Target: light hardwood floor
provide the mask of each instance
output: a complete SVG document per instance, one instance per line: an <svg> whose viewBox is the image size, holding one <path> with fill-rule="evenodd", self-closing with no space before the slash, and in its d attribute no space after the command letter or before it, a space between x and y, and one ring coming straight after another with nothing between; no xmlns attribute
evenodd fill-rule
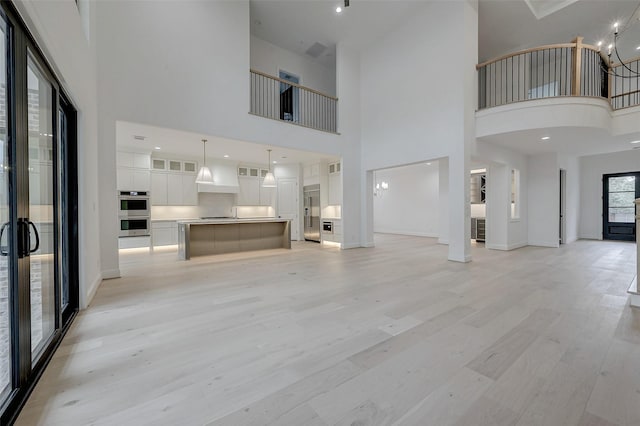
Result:
<svg viewBox="0 0 640 426"><path fill-rule="evenodd" d="M121 262L124 278L104 282L90 308L79 315L19 418L18 425L438 425L640 425L640 310L629 307L626 292L635 272L635 244L628 243L581 241L556 249L528 247L509 252L473 248L474 262L462 264L445 261L447 248L425 238L376 235L376 248L341 251L311 243L295 243L293 249L203 258L179 263L174 252L126 255Z"/></svg>

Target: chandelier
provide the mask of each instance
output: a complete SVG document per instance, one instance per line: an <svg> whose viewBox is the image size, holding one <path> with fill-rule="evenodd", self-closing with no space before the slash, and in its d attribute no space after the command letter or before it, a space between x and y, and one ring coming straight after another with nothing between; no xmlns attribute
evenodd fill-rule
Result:
<svg viewBox="0 0 640 426"><path fill-rule="evenodd" d="M610 75L621 78L638 78L640 74L639 70L635 70L629 67L628 63L633 61L623 59L619 49L626 33L626 44L629 45L633 36L637 36L640 32L640 4L623 24L619 22L615 22L613 26L613 36L610 38L611 42L607 47L607 52L609 68L604 70ZM621 66L626 70L623 74L617 73L614 69ZM603 43L601 40L597 47L602 48ZM640 45L634 48L636 51L640 51Z"/></svg>

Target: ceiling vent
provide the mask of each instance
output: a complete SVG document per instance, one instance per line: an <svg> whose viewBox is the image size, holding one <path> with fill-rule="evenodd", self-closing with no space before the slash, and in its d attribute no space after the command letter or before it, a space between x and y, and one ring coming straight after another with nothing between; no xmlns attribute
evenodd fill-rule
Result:
<svg viewBox="0 0 640 426"><path fill-rule="evenodd" d="M316 58L320 56L327 48L327 46L317 42L315 42L306 52L306 54L314 58Z"/></svg>
<svg viewBox="0 0 640 426"><path fill-rule="evenodd" d="M145 136L139 135L135 135L132 137L136 140L143 141L147 138Z"/></svg>

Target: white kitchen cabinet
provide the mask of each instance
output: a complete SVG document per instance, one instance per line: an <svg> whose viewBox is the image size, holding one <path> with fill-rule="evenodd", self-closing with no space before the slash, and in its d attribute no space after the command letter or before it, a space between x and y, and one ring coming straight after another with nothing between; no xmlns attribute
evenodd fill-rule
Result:
<svg viewBox="0 0 640 426"><path fill-rule="evenodd" d="M195 162L190 161L187 161L183 162L183 172L195 174L197 170L197 163Z"/></svg>
<svg viewBox="0 0 640 426"><path fill-rule="evenodd" d="M168 163L168 170L172 172L182 172L182 162L177 160L169 160Z"/></svg>
<svg viewBox="0 0 640 426"><path fill-rule="evenodd" d="M117 170L117 189L124 191L149 191L151 183L150 180L150 174L149 170L142 170L118 167Z"/></svg>
<svg viewBox="0 0 640 426"><path fill-rule="evenodd" d="M340 173L334 173L329 175L328 186L328 205L342 205L342 177Z"/></svg>
<svg viewBox="0 0 640 426"><path fill-rule="evenodd" d="M168 189L167 180L168 174L156 172L151 172L151 188L150 192L151 200L151 205L168 205Z"/></svg>
<svg viewBox="0 0 640 426"><path fill-rule="evenodd" d="M182 185L182 175L178 174L169 173L167 176L167 205L182 205Z"/></svg>
<svg viewBox="0 0 640 426"><path fill-rule="evenodd" d="M118 151L116 159L117 161L117 167L134 168L146 170L150 170L150 159L151 159L149 154Z"/></svg>
<svg viewBox="0 0 640 426"><path fill-rule="evenodd" d="M259 206L272 206L274 203L273 197L274 198L276 188L262 187L262 179L258 179L259 191Z"/></svg>
<svg viewBox="0 0 640 426"><path fill-rule="evenodd" d="M133 153L133 167L136 168L140 169L149 170L150 168L150 155L148 154Z"/></svg>
<svg viewBox="0 0 640 426"><path fill-rule="evenodd" d="M152 243L154 247L159 246L174 245L178 243L178 227L176 221L153 221L151 226Z"/></svg>
<svg viewBox="0 0 640 426"><path fill-rule="evenodd" d="M151 159L149 154L127 152L117 151L117 176L116 182L118 190L129 191L149 191L151 186L150 167L150 163Z"/></svg>
<svg viewBox="0 0 640 426"><path fill-rule="evenodd" d="M197 185L195 182L195 176L191 174L182 174L182 205L194 206L198 205L198 194Z"/></svg>
<svg viewBox="0 0 640 426"><path fill-rule="evenodd" d="M151 162L151 168L152 170L163 171L167 170L167 162L165 159L153 158Z"/></svg>
<svg viewBox="0 0 640 426"><path fill-rule="evenodd" d="M260 205L260 180L254 177L238 176L239 189L237 203L237 205L242 206L255 206Z"/></svg>

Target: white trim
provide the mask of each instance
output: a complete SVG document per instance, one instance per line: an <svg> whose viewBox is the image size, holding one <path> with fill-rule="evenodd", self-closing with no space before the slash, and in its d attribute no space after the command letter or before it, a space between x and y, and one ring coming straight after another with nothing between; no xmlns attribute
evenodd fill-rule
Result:
<svg viewBox="0 0 640 426"><path fill-rule="evenodd" d="M81 305L79 308L82 310L87 309L91 303L97 291L101 284L102 280L102 274L99 274L94 281L90 286L86 296L85 295L85 300L81 301Z"/></svg>
<svg viewBox="0 0 640 426"><path fill-rule="evenodd" d="M519 243L506 244L508 245L502 244L493 244L487 243L486 242L485 247L489 249L496 250L508 251L524 247L528 245L528 243L526 242L517 242Z"/></svg>
<svg viewBox="0 0 640 426"><path fill-rule="evenodd" d="M121 273L119 269L113 269L111 270L106 270L101 272L101 276L103 280L113 279L121 277Z"/></svg>
<svg viewBox="0 0 640 426"><path fill-rule="evenodd" d="M343 243L342 245L342 249L349 249L360 248L367 247L359 243L352 243L346 244L348 243Z"/></svg>
<svg viewBox="0 0 640 426"><path fill-rule="evenodd" d="M540 241L529 241L528 245L533 246L543 247L558 248L559 246L559 242L557 241L552 242Z"/></svg>
<svg viewBox="0 0 640 426"><path fill-rule="evenodd" d="M438 238L438 244L447 245L449 244L449 240L445 238Z"/></svg>
<svg viewBox="0 0 640 426"><path fill-rule="evenodd" d="M404 231L390 230L384 229L382 230L375 230L374 233L378 233L387 234L397 235L414 236L419 237L438 238L438 234L428 233L408 231Z"/></svg>

